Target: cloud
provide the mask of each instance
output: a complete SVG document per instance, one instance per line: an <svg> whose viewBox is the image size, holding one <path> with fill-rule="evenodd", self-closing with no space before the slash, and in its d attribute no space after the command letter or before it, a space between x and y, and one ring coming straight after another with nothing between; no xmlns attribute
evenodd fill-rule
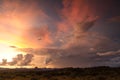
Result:
<svg viewBox="0 0 120 80"><path fill-rule="evenodd" d="M45 12L40 8L38 3L35 1L29 0L31 1L25 0L26 1L16 0L18 1L14 0L11 1L7 0L2 0L0 7L1 7L0 12L0 27L1 25L0 30L1 34L0 35L1 40L0 42L3 43L3 42L9 45L15 45L17 47L27 47L29 46L34 47L38 47L38 43L34 43L36 42L35 39L32 39L30 38L34 36L34 38L38 39L39 38L31 34L30 36L29 28L30 29L31 29L35 27L41 26L45 26L47 22L47 21L49 18ZM25 38L27 39L23 39L23 37ZM33 5L31 6L28 5Z"/></svg>
<svg viewBox="0 0 120 80"><path fill-rule="evenodd" d="M14 59L10 62L6 64L8 64L12 66L16 65L18 61L17 58L12 58Z"/></svg>
<svg viewBox="0 0 120 80"><path fill-rule="evenodd" d="M18 60L22 60L23 59L23 55L22 54L18 54L17 57Z"/></svg>
<svg viewBox="0 0 120 80"><path fill-rule="evenodd" d="M33 55L31 54L26 54L24 57L24 58L20 65L23 66L30 65L28 64L32 61Z"/></svg>
<svg viewBox="0 0 120 80"><path fill-rule="evenodd" d="M99 53L98 51L97 55L102 56L106 56L113 55L120 54L120 50L116 50L118 51L110 51L102 53Z"/></svg>
<svg viewBox="0 0 120 80"><path fill-rule="evenodd" d="M86 18L87 20L89 15L89 20L91 20L92 18L92 20L96 17L93 11L92 9L91 11L91 8L87 2L88 1L82 0L77 0L71 1L73 0L67 1L69 0L63 0L63 7L60 12L61 17L62 21L58 23L58 29L61 31L68 31L72 29L70 28L72 28L77 24L83 21L83 22L86 21ZM86 26L88 26L87 24Z"/></svg>
<svg viewBox="0 0 120 80"><path fill-rule="evenodd" d="M91 12L92 14L92 11L89 7L89 5L87 5L87 2L83 0L76 0L72 1L72 0L71 1L65 0L63 0L63 7L65 7L61 10L63 18L68 20L69 21L73 23L75 22L79 22L86 16L92 16Z"/></svg>
<svg viewBox="0 0 120 80"><path fill-rule="evenodd" d="M18 48L15 46L9 46L12 48Z"/></svg>
<svg viewBox="0 0 120 80"><path fill-rule="evenodd" d="M90 20L89 21L89 17L88 17L82 21L78 24L78 28L79 27L81 28L77 30L81 30L81 32L85 32L88 31L92 26L93 28L95 21L96 23L97 17L97 15L94 19Z"/></svg>
<svg viewBox="0 0 120 80"><path fill-rule="evenodd" d="M47 57L45 60L44 64L47 65L51 62L52 62L52 59Z"/></svg>
<svg viewBox="0 0 120 80"><path fill-rule="evenodd" d="M78 67L87 67L99 65L109 65L109 63L105 63L101 60L103 59L104 60L108 58L104 58L98 55L98 53L103 53L111 51L118 50L119 46L119 45L107 37L97 32L89 31L95 24L98 19L98 16L96 16L89 6L87 2L83 0L77 0L71 1L73 0L67 1L69 0L63 0L63 7L59 12L59 16L60 14L61 21L55 23L57 28L57 31L53 32L52 33L48 26L33 27L26 32L25 39L30 40L32 41L30 42L34 42L40 47L36 48L29 48L31 47L23 48L18 48L19 51L32 54L33 56L34 54L34 58L31 62L32 64L36 66L57 67L71 67L69 66ZM112 59L110 56L109 59ZM101 61L103 62L99 62L99 60ZM37 63L40 62L39 64ZM114 49L113 47L114 45ZM39 55L39 59L38 57Z"/></svg>
<svg viewBox="0 0 120 80"><path fill-rule="evenodd" d="M2 61L1 65L6 65L7 63L7 59L2 59Z"/></svg>
<svg viewBox="0 0 120 80"><path fill-rule="evenodd" d="M12 1L7 0L7 1L4 0L2 4L2 8L0 11L0 26L4 26L0 28L0 32L1 30L0 38L3 40L0 42L3 42L12 45L16 45L14 46L10 46L10 48L15 48L18 52L25 53L24 55L20 54L16 55L11 62L6 62L8 61L4 58L1 64L1 65L22 66L27 66L31 65L43 67L87 67L99 65L106 65L119 64L115 62L113 64L112 61L117 61L120 59L115 55L118 55L120 46L115 42L108 38L108 37L97 32L90 31L94 26L98 19L98 18L88 2L85 0L63 0L62 5L63 7L59 9L58 13L60 20L55 21L55 20L51 18L48 14L44 12L36 1L31 0L27 2L24 2L20 0L10 2ZM116 19L112 19L113 22ZM114 54L114 57L110 56ZM33 6L28 6L31 5ZM52 22L54 23L49 23Z"/></svg>
<svg viewBox="0 0 120 80"><path fill-rule="evenodd" d="M111 64L109 65L113 66L120 66L120 57L118 56L119 57L115 57L111 59L110 60ZM114 64L115 65L113 65L113 64Z"/></svg>
<svg viewBox="0 0 120 80"><path fill-rule="evenodd" d="M33 27L28 30L27 33L24 34L24 36L27 42L28 40L28 42L31 41L31 42L27 44L30 44L34 46L35 49L35 47L40 48L41 47L45 47L53 43L51 36L52 34L48 27L49 26L41 26L37 27Z"/></svg>
<svg viewBox="0 0 120 80"><path fill-rule="evenodd" d="M115 22L119 23L120 21L120 16L115 16L113 17L108 19L109 22Z"/></svg>
<svg viewBox="0 0 120 80"><path fill-rule="evenodd" d="M17 56L13 58L11 62L7 62L7 59L2 59L2 63L0 63L0 65L5 66L7 65L12 66L28 66L32 64L30 64L33 58L33 55L31 54L27 54L25 55L21 54L17 54Z"/></svg>
<svg viewBox="0 0 120 80"><path fill-rule="evenodd" d="M98 19L98 15L97 17L94 13L95 12L91 10L91 8L87 2L88 1L81 0L77 0L71 1L73 0L67 1L69 0L63 0L63 7L59 12L59 13L61 16L61 21L57 23L58 30L57 33L57 40L56 42L63 45L59 45L62 46L65 44L63 43L68 43L69 40L70 42L74 40L72 39L71 38L77 37L75 38L85 37L83 36L87 35L87 33L94 25Z"/></svg>
<svg viewBox="0 0 120 80"><path fill-rule="evenodd" d="M91 20L90 21L88 16L87 18L82 21L79 23L78 24L74 29L75 29L74 32L75 36L78 38L86 32L91 28L93 27L97 19L97 17Z"/></svg>
<svg viewBox="0 0 120 80"><path fill-rule="evenodd" d="M32 63L37 66L38 66L42 65L40 66L53 67L71 67L69 66L76 67L90 67L99 65L100 66L108 65L111 66L112 64L111 59L117 57L115 52L111 54L115 55L113 56L115 57L107 57L109 56L104 52L108 52L112 50L117 50L119 49L119 46L108 38L98 33L92 32L87 32L84 36L79 38L79 39L75 37L73 38L69 38L72 40L70 40L59 48L55 47L56 48L49 48L51 47L45 48L40 48L36 49L30 48L18 49L21 51L32 54L38 56L33 58L37 59L36 60L32 60ZM99 55L98 54L98 53L105 53L104 55L107 55L103 57ZM37 57L40 56L42 58L38 59ZM36 63L40 61L40 62L42 63L38 64ZM114 45L114 49L113 48Z"/></svg>

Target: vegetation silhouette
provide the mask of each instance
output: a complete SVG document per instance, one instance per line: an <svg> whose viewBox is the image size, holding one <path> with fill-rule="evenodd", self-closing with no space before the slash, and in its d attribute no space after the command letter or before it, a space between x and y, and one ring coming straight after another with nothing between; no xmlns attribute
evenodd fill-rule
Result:
<svg viewBox="0 0 120 80"><path fill-rule="evenodd" d="M17 69L0 69L0 80L120 80L120 67L113 67L101 66L103 67L99 67L85 68L71 68L73 67L65 68L54 68L56 69L45 68L43 69L36 67L33 69L27 69L23 68L19 69L21 68Z"/></svg>

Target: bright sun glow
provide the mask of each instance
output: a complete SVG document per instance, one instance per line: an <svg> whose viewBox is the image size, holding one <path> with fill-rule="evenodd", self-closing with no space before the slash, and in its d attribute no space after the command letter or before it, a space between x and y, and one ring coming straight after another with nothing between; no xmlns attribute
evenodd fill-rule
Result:
<svg viewBox="0 0 120 80"><path fill-rule="evenodd" d="M2 62L2 59L7 59L7 62L11 62L14 57L18 54L20 53L15 50L15 49L3 44L0 44L0 52L1 50L0 57L0 62Z"/></svg>

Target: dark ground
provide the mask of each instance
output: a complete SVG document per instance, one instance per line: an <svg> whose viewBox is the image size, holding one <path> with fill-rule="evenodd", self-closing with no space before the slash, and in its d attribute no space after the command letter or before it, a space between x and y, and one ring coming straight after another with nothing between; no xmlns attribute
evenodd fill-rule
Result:
<svg viewBox="0 0 120 80"><path fill-rule="evenodd" d="M116 68L104 67L96 67L92 68L70 68L54 69L41 69L37 68L31 69L0 69L0 80L120 80L120 68Z"/></svg>

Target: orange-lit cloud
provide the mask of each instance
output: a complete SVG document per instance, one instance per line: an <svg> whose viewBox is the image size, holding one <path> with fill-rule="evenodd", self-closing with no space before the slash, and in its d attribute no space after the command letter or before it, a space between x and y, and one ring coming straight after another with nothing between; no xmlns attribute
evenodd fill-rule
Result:
<svg viewBox="0 0 120 80"><path fill-rule="evenodd" d="M7 48L1 45L2 44L6 45L15 50L17 50L18 53L15 53L11 62L8 62L5 58L1 59L2 61L0 64L4 66L4 65L11 66L28 66L49 67L66 67L70 66L75 67L86 67L98 64L101 64L96 61L97 58L100 58L100 60L105 59L100 57L100 55L104 55L108 56L108 54L112 54L116 53L115 51L119 52L118 45L119 44L114 43L111 39L97 32L94 32L94 30L89 30L94 27L96 23L99 18L95 12L96 12L87 0L62 0L62 7L56 8L54 8L58 10L52 10L45 6L49 6L44 3L43 8L39 5L41 0L11 0L3 0L0 11L0 48L4 47L5 50ZM17 54L20 52L21 54ZM113 18L112 21L114 21ZM114 45L114 50L113 48Z"/></svg>
<svg viewBox="0 0 120 80"><path fill-rule="evenodd" d="M5 44L14 45L20 47L26 47L30 46L32 47L36 47L36 45L33 41L32 44L27 44L32 41L30 40L32 39L27 40L23 38L24 36L24 34L26 34L30 28L45 24L45 20L47 17L47 15L40 9L38 9L37 4L31 1L27 2L29 3L24 3L24 2L20 0L14 1L4 0L2 3L1 7L2 7L0 11L1 11L0 16L0 33L1 31L0 38L1 38L0 42L4 42ZM36 21L40 20L39 21L39 22ZM34 44L33 45L33 46L30 45ZM28 6L31 5L33 6Z"/></svg>
<svg viewBox="0 0 120 80"><path fill-rule="evenodd" d="M14 56L13 57L11 53L7 54L7 50L13 48L13 47L7 48L1 45L3 44L9 46L14 46L14 50L15 49L20 48L39 48L44 47L52 43L50 36L51 33L50 33L46 23L46 19L50 18L42 11L42 10L37 3L30 0L26 2L19 0L12 0L14 1L8 0L3 0L0 7L1 7L0 12L0 48L6 49L6 51L3 52L5 53L1 53L0 56L3 55L8 55L10 54L11 56L5 57L1 57L2 63L0 63L0 65L13 66L28 66L31 61L33 56L30 56L34 54L26 55L30 53L24 53L20 51L16 52L13 52ZM20 56L14 57L20 53L25 55L23 60L18 60L18 57ZM9 58L13 61L7 62Z"/></svg>
<svg viewBox="0 0 120 80"><path fill-rule="evenodd" d="M58 25L58 29L61 31L62 28L64 32L67 28L69 30L70 29L74 27L74 29L76 25L81 22L88 16L89 16L89 20L90 20L96 17L93 11L87 2L88 1L82 0L63 0L63 9L62 9L60 14L63 20Z"/></svg>
<svg viewBox="0 0 120 80"><path fill-rule="evenodd" d="M24 36L26 40L26 44L28 42L29 45L32 45L35 46L33 45L37 46L33 48L38 48L47 47L48 45L53 43L51 37L51 33L48 28L47 26L42 26L40 27L34 27L29 29L28 32L24 33Z"/></svg>

